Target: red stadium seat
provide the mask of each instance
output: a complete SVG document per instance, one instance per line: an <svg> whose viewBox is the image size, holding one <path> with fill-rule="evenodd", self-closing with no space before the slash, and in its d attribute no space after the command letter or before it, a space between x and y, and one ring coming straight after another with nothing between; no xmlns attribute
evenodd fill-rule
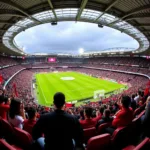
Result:
<svg viewBox="0 0 150 150"><path fill-rule="evenodd" d="M4 139L0 139L0 149L3 150L16 150L14 147L7 143Z"/></svg>
<svg viewBox="0 0 150 150"><path fill-rule="evenodd" d="M112 144L114 148L115 149L119 148L120 149L130 144L131 144L134 139L132 137L135 135L132 135L132 125L129 125L125 127L120 127L115 130L111 138Z"/></svg>
<svg viewBox="0 0 150 150"><path fill-rule="evenodd" d="M145 114L145 110L143 110L138 116L138 118L140 118Z"/></svg>
<svg viewBox="0 0 150 150"><path fill-rule="evenodd" d="M87 143L87 142L91 137L96 136L96 129L97 128L94 127L90 128L84 129L84 138L83 142L86 143Z"/></svg>
<svg viewBox="0 0 150 150"><path fill-rule="evenodd" d="M105 128L106 130L106 128L111 126L111 123L104 123L102 124L98 127L97 132L98 134L102 134L104 130Z"/></svg>
<svg viewBox="0 0 150 150"><path fill-rule="evenodd" d="M134 114L134 118L135 117L141 113L141 108L137 108L134 112L133 116Z"/></svg>
<svg viewBox="0 0 150 150"><path fill-rule="evenodd" d="M104 134L96 136L95 136L89 139L87 145L87 149L85 150L105 150L109 149L110 145L110 139L111 135L109 134Z"/></svg>
<svg viewBox="0 0 150 150"><path fill-rule="evenodd" d="M150 148L150 144L149 146L150 142L149 138L145 138L141 143L136 146L132 145L130 145L122 149L123 150L149 150Z"/></svg>
<svg viewBox="0 0 150 150"><path fill-rule="evenodd" d="M23 148L27 148L31 146L32 142L32 138L30 134L27 132L23 130L16 127L14 127L16 137L17 141L17 145L18 145Z"/></svg>
<svg viewBox="0 0 150 150"><path fill-rule="evenodd" d="M141 124L141 117L145 114L145 110L144 110L138 115L137 116L137 117L133 119L132 123L133 127L131 128L133 128L132 132L136 138L138 136L141 134L142 127Z"/></svg>
<svg viewBox="0 0 150 150"><path fill-rule="evenodd" d="M140 144L136 146L134 150L149 150L150 148L150 142L149 138L145 138Z"/></svg>
<svg viewBox="0 0 150 150"><path fill-rule="evenodd" d="M9 123L7 120L1 118L0 121L1 130L0 134L2 138L6 139L9 143L15 143L15 136L14 129Z"/></svg>
<svg viewBox="0 0 150 150"><path fill-rule="evenodd" d="M112 141L115 141L118 137L121 132L123 132L123 130L127 127L120 127L116 129L113 134L111 138Z"/></svg>
<svg viewBox="0 0 150 150"><path fill-rule="evenodd" d="M16 146L12 145L11 145L4 140L5 139L0 139L0 149L3 150L22 150L22 149Z"/></svg>

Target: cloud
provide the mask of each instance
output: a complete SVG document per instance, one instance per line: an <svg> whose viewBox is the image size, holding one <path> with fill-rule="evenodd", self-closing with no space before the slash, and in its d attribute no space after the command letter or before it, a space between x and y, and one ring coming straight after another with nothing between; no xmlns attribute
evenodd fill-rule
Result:
<svg viewBox="0 0 150 150"><path fill-rule="evenodd" d="M78 53L78 48L83 48L88 51L92 50L96 51L114 47L123 47L138 48L138 44L136 40L135 40L131 37L114 29L113 29L106 27L102 28L98 28L96 24L77 22L79 23L71 22L59 22L57 26L51 26L51 24L38 25L38 26L27 29L25 32L22 32L15 37L15 41L19 46L24 47L25 52L30 53L44 52L49 53L54 53L52 52L60 53L58 52L67 53Z"/></svg>

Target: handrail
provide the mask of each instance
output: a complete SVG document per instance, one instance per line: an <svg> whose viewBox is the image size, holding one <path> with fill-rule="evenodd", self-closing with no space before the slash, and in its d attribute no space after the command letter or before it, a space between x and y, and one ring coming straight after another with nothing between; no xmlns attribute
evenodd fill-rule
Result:
<svg viewBox="0 0 150 150"><path fill-rule="evenodd" d="M8 84L12 79L13 78L19 73L27 68L24 68L18 71L9 78L5 83L3 87L4 90Z"/></svg>

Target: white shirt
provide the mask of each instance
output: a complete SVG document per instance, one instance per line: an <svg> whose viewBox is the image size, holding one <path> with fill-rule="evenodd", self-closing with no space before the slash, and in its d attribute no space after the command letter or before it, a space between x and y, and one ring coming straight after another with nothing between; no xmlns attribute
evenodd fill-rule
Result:
<svg viewBox="0 0 150 150"><path fill-rule="evenodd" d="M8 118L9 122L15 127L17 127L21 129L23 129L23 124L24 120L22 116L17 115L13 118L15 119L13 119L9 117Z"/></svg>
<svg viewBox="0 0 150 150"><path fill-rule="evenodd" d="M140 98L139 95L134 98L134 99L136 102L137 103L138 103Z"/></svg>

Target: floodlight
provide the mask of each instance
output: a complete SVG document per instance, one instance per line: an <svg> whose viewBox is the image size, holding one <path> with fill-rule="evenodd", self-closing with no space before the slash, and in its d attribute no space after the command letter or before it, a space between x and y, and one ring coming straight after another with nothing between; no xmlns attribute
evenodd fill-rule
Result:
<svg viewBox="0 0 150 150"><path fill-rule="evenodd" d="M83 54L84 53L84 49L83 48L79 48L79 50L78 50L80 54Z"/></svg>

